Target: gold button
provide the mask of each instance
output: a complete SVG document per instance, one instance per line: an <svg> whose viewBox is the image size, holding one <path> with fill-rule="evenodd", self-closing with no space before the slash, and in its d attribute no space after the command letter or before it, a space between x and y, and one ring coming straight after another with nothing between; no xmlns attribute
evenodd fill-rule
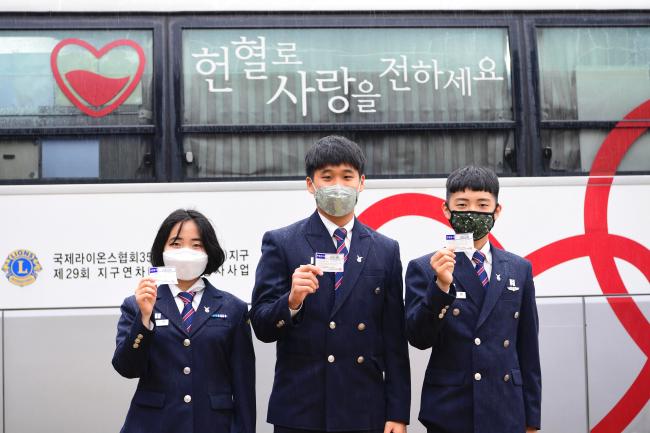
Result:
<svg viewBox="0 0 650 433"><path fill-rule="evenodd" d="M380 294L381 290L381 288L380 287L376 287L374 291L375 294Z"/></svg>
<svg viewBox="0 0 650 433"><path fill-rule="evenodd" d="M183 345L186 347L190 346L190 344L191 344L189 339L184 339L183 341Z"/></svg>
<svg viewBox="0 0 650 433"><path fill-rule="evenodd" d="M190 395L185 395L183 399L185 403L190 403L191 401L192 400Z"/></svg>
<svg viewBox="0 0 650 433"><path fill-rule="evenodd" d="M444 313L443 315L442 313L438 315L439 320L440 319L443 319L444 317Z"/></svg>
<svg viewBox="0 0 650 433"><path fill-rule="evenodd" d="M454 308L452 312L452 313L454 316L458 316L460 314L460 310L458 308Z"/></svg>
<svg viewBox="0 0 650 433"><path fill-rule="evenodd" d="M141 339L137 338L134 340L134 342L139 344L141 341Z"/></svg>
<svg viewBox="0 0 650 433"><path fill-rule="evenodd" d="M510 345L510 344L509 340L504 340L503 345L504 348L508 348Z"/></svg>
<svg viewBox="0 0 650 433"><path fill-rule="evenodd" d="M334 329L336 328L336 323L333 321L332 320L329 324L329 328L333 330Z"/></svg>
<svg viewBox="0 0 650 433"><path fill-rule="evenodd" d="M476 381L480 381L482 377L481 374L477 372L476 374L475 372L474 378Z"/></svg>
<svg viewBox="0 0 650 433"><path fill-rule="evenodd" d="M363 323L359 323L357 327L358 330L360 331L364 331L366 329L366 325Z"/></svg>
<svg viewBox="0 0 650 433"><path fill-rule="evenodd" d="M474 342L476 346L479 346L481 343L481 339L477 337L478 338L475 338Z"/></svg>
<svg viewBox="0 0 650 433"><path fill-rule="evenodd" d="M138 334L137 337L139 339L143 339L143 335L142 334Z"/></svg>
<svg viewBox="0 0 650 433"><path fill-rule="evenodd" d="M510 380L510 375L508 374L506 374L503 379L506 383L507 382Z"/></svg>
<svg viewBox="0 0 650 433"><path fill-rule="evenodd" d="M451 306L447 305L443 308L446 310L450 308L450 307Z"/></svg>
<svg viewBox="0 0 650 433"><path fill-rule="evenodd" d="M444 307L441 311L441 314L445 314L447 311Z"/></svg>
<svg viewBox="0 0 650 433"><path fill-rule="evenodd" d="M191 371L190 367L186 367L183 369L183 373L186 375L188 375L192 372Z"/></svg>
<svg viewBox="0 0 650 433"><path fill-rule="evenodd" d="M514 313L514 318L517 319L519 318L519 313L518 311Z"/></svg>
<svg viewBox="0 0 650 433"><path fill-rule="evenodd" d="M365 360L363 356L359 356L357 359L357 363L360 364L362 364Z"/></svg>
<svg viewBox="0 0 650 433"><path fill-rule="evenodd" d="M134 343L133 346L134 350L135 349L139 348L139 344L138 343Z"/></svg>
<svg viewBox="0 0 650 433"><path fill-rule="evenodd" d="M285 321L283 320L281 320L277 322L276 325L277 328L281 328L285 325Z"/></svg>
<svg viewBox="0 0 650 433"><path fill-rule="evenodd" d="M335 359L334 355L329 355L327 359L329 363L333 363L335 360Z"/></svg>

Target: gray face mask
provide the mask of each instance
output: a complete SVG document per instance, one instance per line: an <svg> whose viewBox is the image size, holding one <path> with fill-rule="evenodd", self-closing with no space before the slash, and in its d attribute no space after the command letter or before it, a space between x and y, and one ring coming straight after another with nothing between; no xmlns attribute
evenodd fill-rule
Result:
<svg viewBox="0 0 650 433"><path fill-rule="evenodd" d="M317 206L322 210L328 214L337 217L347 215L353 211L358 199L359 190L352 187L339 185L335 185L318 188L314 185L315 190L315 194L314 194Z"/></svg>

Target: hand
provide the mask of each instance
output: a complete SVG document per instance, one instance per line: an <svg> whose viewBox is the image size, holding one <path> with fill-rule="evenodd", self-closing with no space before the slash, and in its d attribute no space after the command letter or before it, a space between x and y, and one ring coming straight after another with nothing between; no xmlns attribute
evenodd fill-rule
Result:
<svg viewBox="0 0 650 433"><path fill-rule="evenodd" d="M407 429L406 424L399 422L387 421L385 425L384 433L406 433Z"/></svg>
<svg viewBox="0 0 650 433"><path fill-rule="evenodd" d="M319 282L315 275L323 275L322 271L319 267L312 265L302 265L293 272L292 279L292 284L288 302L289 308L293 310L299 309L306 296L315 293L319 286Z"/></svg>
<svg viewBox="0 0 650 433"><path fill-rule="evenodd" d="M447 248L443 248L439 250L431 257L430 264L432 268L436 273L437 277L437 283L441 290L448 294L450 286L453 281L453 274L455 263L455 255L454 251Z"/></svg>
<svg viewBox="0 0 650 433"><path fill-rule="evenodd" d="M142 316L142 322L145 327L149 328L150 324L150 320L154 305L156 301L157 293L157 287L153 278L147 278L140 279L140 281L135 291L135 297Z"/></svg>

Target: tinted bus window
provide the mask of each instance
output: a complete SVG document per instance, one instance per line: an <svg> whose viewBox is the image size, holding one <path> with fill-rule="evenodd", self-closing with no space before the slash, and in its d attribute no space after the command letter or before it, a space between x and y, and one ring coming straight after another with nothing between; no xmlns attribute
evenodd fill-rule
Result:
<svg viewBox="0 0 650 433"><path fill-rule="evenodd" d="M196 158L185 169L186 177L293 177L302 175L302 156L306 147L325 134L323 126L352 125L339 133L355 138L377 162L368 164L367 175L381 177L434 175L448 173L454 166L471 163L489 165L503 174L511 170L504 162L504 148L512 143L514 123L508 31L501 28L381 28L348 28L344 29L200 29L183 31L182 84L184 126L192 126L192 133L183 134L183 147ZM471 122L503 122L504 130L495 134L482 131L447 134L431 131L428 125L442 123L465 124ZM286 129L288 125L298 132L255 133L264 126ZM421 125L416 132L396 133L404 125ZM358 125L381 128L382 134L355 129ZM386 155L390 155L392 163L385 164ZM209 127L223 128L216 132ZM419 154L427 158L415 159Z"/></svg>
<svg viewBox="0 0 650 433"><path fill-rule="evenodd" d="M541 132L542 146L550 150L549 171L588 172L597 151L612 126L603 125L604 131L592 129L599 122L618 122L648 99L650 94L650 77L648 67L650 63L650 27L603 28L586 27L582 28L538 28L537 33L542 131ZM619 172L650 171L650 146L646 135L636 141L619 167ZM552 122L569 121L568 125L558 128Z"/></svg>
<svg viewBox="0 0 650 433"><path fill-rule="evenodd" d="M152 178L153 172L151 161L151 137L113 133L116 127L132 126L153 127L153 36L150 30L110 30L20 30L0 30L0 128L15 131L30 130L30 137L18 136L0 139L0 179L44 179L71 178L112 180ZM48 136L50 130L73 129L70 136ZM82 128L93 127L93 135L85 135Z"/></svg>

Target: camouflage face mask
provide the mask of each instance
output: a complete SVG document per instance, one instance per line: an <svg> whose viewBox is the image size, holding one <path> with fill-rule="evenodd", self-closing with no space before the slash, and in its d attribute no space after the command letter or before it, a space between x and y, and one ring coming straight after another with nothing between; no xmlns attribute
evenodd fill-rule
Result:
<svg viewBox="0 0 650 433"><path fill-rule="evenodd" d="M473 233L473 239L478 240L487 235L490 231L494 224L494 216L495 211L491 212L463 211L451 211L451 217L449 221L452 227L456 233Z"/></svg>

